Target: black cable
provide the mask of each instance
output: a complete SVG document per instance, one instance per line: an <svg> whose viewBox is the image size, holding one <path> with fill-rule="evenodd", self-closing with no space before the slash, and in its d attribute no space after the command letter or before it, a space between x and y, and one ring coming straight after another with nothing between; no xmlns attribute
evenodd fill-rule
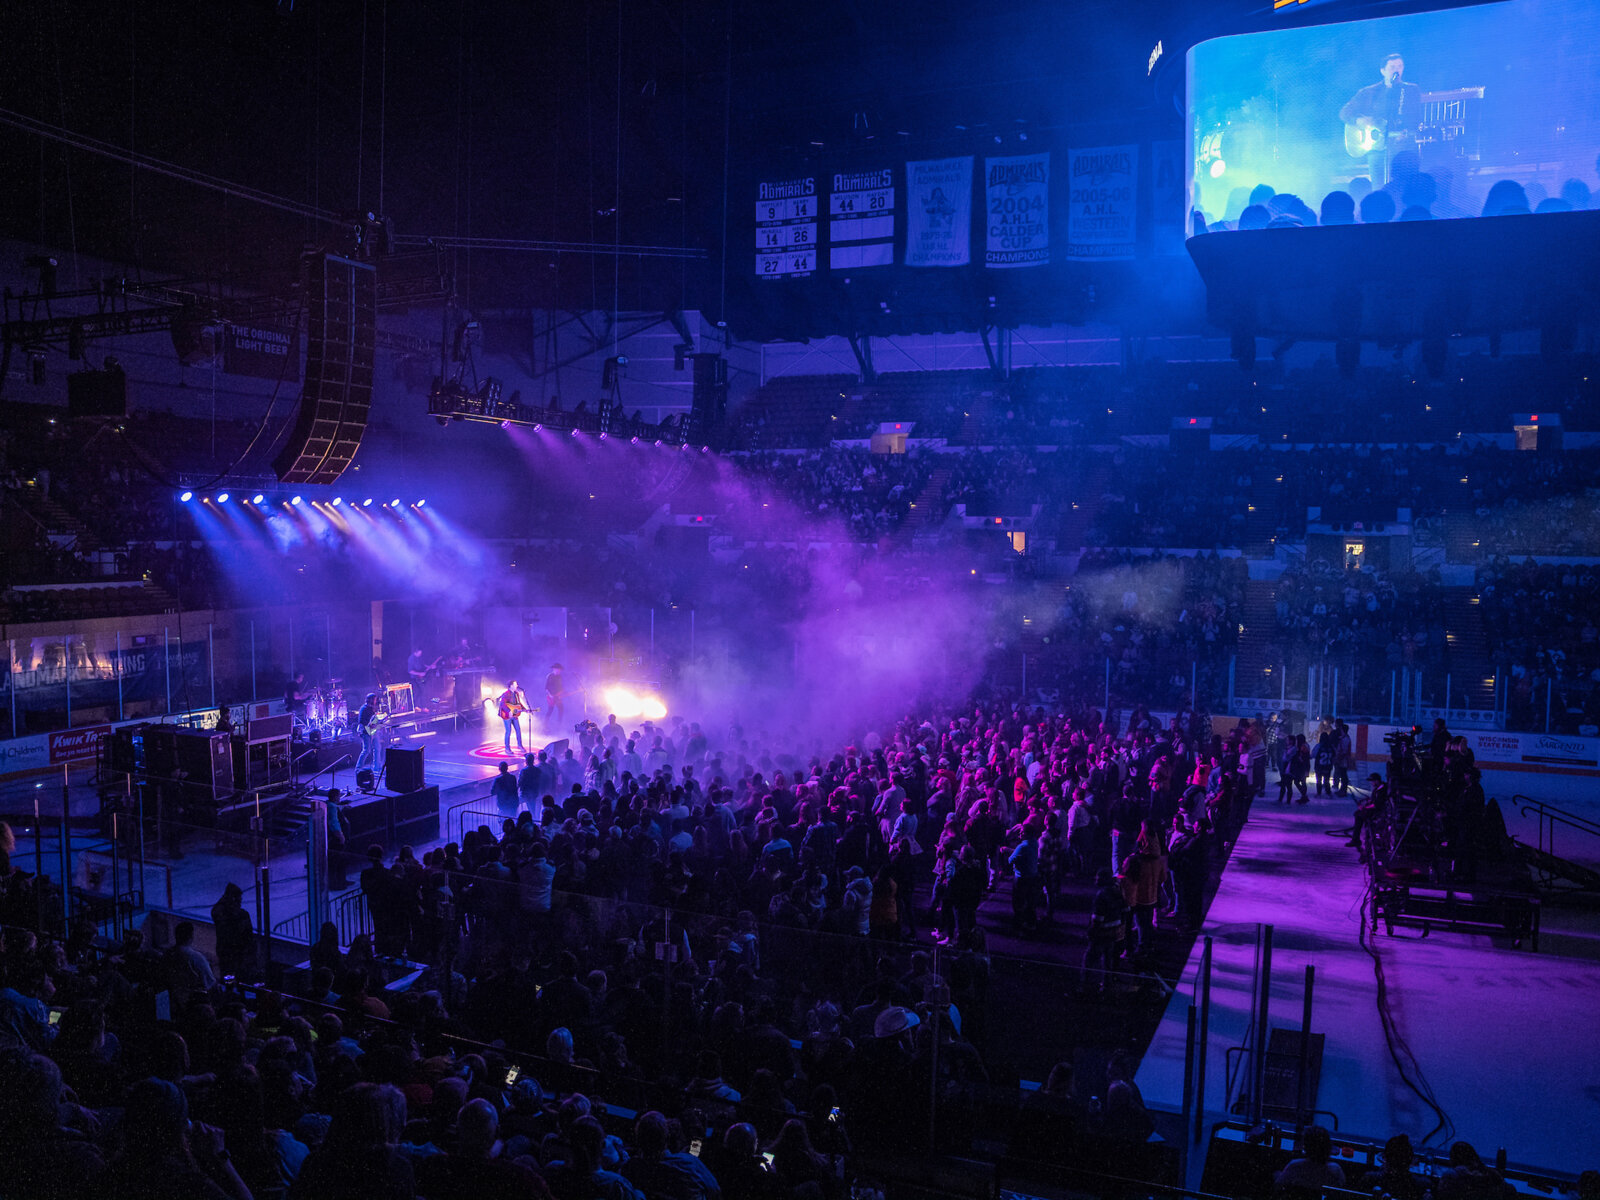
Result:
<svg viewBox="0 0 1600 1200"><path fill-rule="evenodd" d="M1376 947L1367 937L1369 909L1375 917L1376 887L1375 880L1369 877L1368 885L1362 900L1358 938L1361 948L1372 958L1377 989L1376 1001L1388 1051L1402 1082L1437 1116L1437 1123L1420 1142L1425 1147L1437 1135L1443 1133L1445 1142L1454 1139L1456 1127L1438 1101L1413 1052L1400 1031L1389 1004L1387 983L1382 961Z"/></svg>

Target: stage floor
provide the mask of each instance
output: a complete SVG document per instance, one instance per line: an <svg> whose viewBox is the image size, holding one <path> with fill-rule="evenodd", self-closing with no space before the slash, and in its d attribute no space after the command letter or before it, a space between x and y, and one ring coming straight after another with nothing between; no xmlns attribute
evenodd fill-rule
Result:
<svg viewBox="0 0 1600 1200"><path fill-rule="evenodd" d="M442 790L478 780L486 780L496 774L499 762L508 761L513 771L521 769L525 752L536 752L569 737L574 737L572 747L578 746L570 726L564 732L553 731L536 724L538 714L528 714L522 720L522 750L513 738L509 754L504 749L501 721L492 717L483 724L470 724L453 730L447 720L436 724L437 733L429 730L404 730L392 736L389 745L410 748L423 747L427 784L438 784Z"/></svg>
<svg viewBox="0 0 1600 1200"><path fill-rule="evenodd" d="M1396 1023L1457 1133L1489 1160L1503 1146L1512 1162L1574 1172L1595 1166L1600 1139L1600 963L1512 948L1506 939L1400 928L1390 936L1376 934ZM1223 1117L1226 1049L1244 1043L1254 971L1256 922L1273 924L1273 981L1268 1020L1273 1027L1300 1029L1306 965L1316 966L1312 1030L1327 1035L1317 1107L1337 1113L1341 1132L1382 1139L1401 1131L1420 1143L1437 1122L1431 1110L1403 1083L1387 1051L1377 1005L1373 961L1357 942L1366 878L1355 851L1335 832L1350 825L1351 800L1319 799L1306 806L1277 806L1269 799L1255 803L1201 931L1215 942L1206 1093L1207 1123ZM1198 939L1136 1078L1149 1104L1171 1110L1181 1108L1187 1009L1194 997L1204 940Z"/></svg>

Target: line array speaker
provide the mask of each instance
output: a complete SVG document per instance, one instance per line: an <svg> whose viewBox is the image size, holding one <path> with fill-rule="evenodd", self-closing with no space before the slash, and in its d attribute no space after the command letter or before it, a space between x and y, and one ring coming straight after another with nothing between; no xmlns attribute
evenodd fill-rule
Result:
<svg viewBox="0 0 1600 1200"><path fill-rule="evenodd" d="M308 320L308 352L304 385L295 425L273 464L278 479L289 484L327 484L336 481L352 462L365 431L370 408L374 373L376 332L376 271L373 265L322 252L304 256Z"/></svg>

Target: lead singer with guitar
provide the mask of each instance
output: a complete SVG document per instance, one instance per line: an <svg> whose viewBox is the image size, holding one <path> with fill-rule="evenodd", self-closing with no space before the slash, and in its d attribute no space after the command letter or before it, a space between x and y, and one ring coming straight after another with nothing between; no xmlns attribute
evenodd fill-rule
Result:
<svg viewBox="0 0 1600 1200"><path fill-rule="evenodd" d="M1381 66L1382 81L1360 89L1340 110L1339 116L1346 126L1346 149L1354 157L1366 156L1372 188L1379 189L1389 182L1391 160L1395 153L1415 144L1416 129L1421 115L1421 88L1416 84L1403 82L1404 61L1400 53L1390 53Z"/></svg>
<svg viewBox="0 0 1600 1200"><path fill-rule="evenodd" d="M513 678L498 699L498 714L503 723L505 739L504 743L505 753L509 756L511 752L511 738L515 734L519 756L524 751L520 727L520 714L527 710L526 699L517 682Z"/></svg>

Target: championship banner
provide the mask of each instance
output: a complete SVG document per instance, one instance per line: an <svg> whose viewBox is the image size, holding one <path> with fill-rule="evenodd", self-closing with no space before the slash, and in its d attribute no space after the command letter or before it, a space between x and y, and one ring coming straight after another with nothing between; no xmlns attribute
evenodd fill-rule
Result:
<svg viewBox="0 0 1600 1200"><path fill-rule="evenodd" d="M231 323L223 326L222 355L224 372L274 380L298 380L300 373L298 328L273 325L244 325Z"/></svg>
<svg viewBox="0 0 1600 1200"><path fill-rule="evenodd" d="M1048 213L1049 152L1041 154L986 158L985 166L987 238L985 266L993 268L1021 267L1048 264L1050 259Z"/></svg>
<svg viewBox="0 0 1600 1200"><path fill-rule="evenodd" d="M906 164L908 201L905 265L915 267L937 267L960 266L969 264L973 157L968 156L935 160L910 161Z"/></svg>
<svg viewBox="0 0 1600 1200"><path fill-rule="evenodd" d="M1138 145L1127 145L1069 150L1068 156L1069 171L1068 246L1069 258L1106 260L1134 258L1136 249Z"/></svg>
<svg viewBox="0 0 1600 1200"><path fill-rule="evenodd" d="M892 169L834 173L829 200L829 267L834 270L892 265L895 230L895 193Z"/></svg>

